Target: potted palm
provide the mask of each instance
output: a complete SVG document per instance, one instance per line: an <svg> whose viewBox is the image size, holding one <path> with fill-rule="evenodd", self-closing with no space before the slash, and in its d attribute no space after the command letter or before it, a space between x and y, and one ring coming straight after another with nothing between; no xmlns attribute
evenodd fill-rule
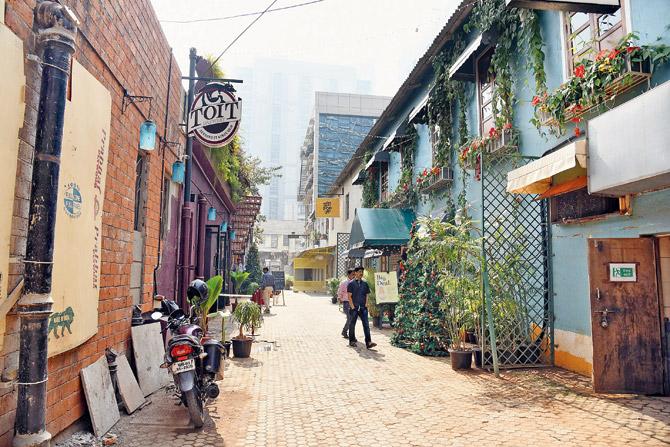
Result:
<svg viewBox="0 0 670 447"><path fill-rule="evenodd" d="M443 222L434 219L424 218L419 220L421 238L426 240L420 245L419 254L426 262L435 266L437 284L442 290L442 301L440 306L445 318L445 329L453 369L470 369L472 360L472 345L466 342L466 331L478 323L476 313L472 310L477 309L477 301L481 301L480 288L480 271L481 267L480 254L481 241L471 235L476 230L468 218L461 219L459 223Z"/></svg>
<svg viewBox="0 0 670 447"><path fill-rule="evenodd" d="M208 323L208 318L217 315L216 313L210 314L211 309L217 301L223 286L223 279L219 274L209 279L206 283L208 287L208 296L205 300L198 297L189 298L189 304L192 306L195 313L205 334L207 333Z"/></svg>
<svg viewBox="0 0 670 447"><path fill-rule="evenodd" d="M327 288L329 292L331 295L331 301L333 304L337 304L338 300L338 290L340 282L341 281L337 278L332 278L328 280L327 281Z"/></svg>
<svg viewBox="0 0 670 447"><path fill-rule="evenodd" d="M368 284L370 291L367 301L367 305L369 314L372 319L373 325L374 327L381 328L382 326L382 314L380 309L376 302L375 283L375 272L371 269L365 269L365 280Z"/></svg>
<svg viewBox="0 0 670 447"><path fill-rule="evenodd" d="M238 271L231 271L230 276L233 281L233 293L239 293L242 285L247 279L250 275L250 272ZM237 305L237 299L235 299L235 302L231 304L233 313Z"/></svg>
<svg viewBox="0 0 670 447"><path fill-rule="evenodd" d="M253 338L245 335L244 330L253 332L254 329L260 327L263 321L261 307L257 304L251 301L245 301L237 305L233 313L233 318L239 325L239 335L232 338L233 353L236 358L247 358L250 356Z"/></svg>

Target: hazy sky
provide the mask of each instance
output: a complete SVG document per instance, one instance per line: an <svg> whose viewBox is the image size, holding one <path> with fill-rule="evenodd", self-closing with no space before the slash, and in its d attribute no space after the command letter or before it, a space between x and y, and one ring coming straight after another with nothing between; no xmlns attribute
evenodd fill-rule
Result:
<svg viewBox="0 0 670 447"><path fill-rule="evenodd" d="M442 27L459 0L324 0L317 3L286 10L266 13L235 43L221 59L221 66L227 73L234 74L236 68L252 66L255 59L274 58L354 67L361 78L372 81L372 94L392 96L398 88L417 60L424 52ZM257 15L226 20L194 23L161 23L183 73L188 72L188 51L191 46L197 48L199 54L219 54ZM262 11L270 4L272 0L151 0L160 20L189 20L208 19ZM280 8L310 1L306 0L278 0L271 9Z"/></svg>

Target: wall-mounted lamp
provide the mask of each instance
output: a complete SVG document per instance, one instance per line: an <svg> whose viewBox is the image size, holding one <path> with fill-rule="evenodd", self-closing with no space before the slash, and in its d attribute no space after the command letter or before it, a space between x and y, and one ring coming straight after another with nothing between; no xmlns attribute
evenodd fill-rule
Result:
<svg viewBox="0 0 670 447"><path fill-rule="evenodd" d="M230 240L232 241L236 239L236 234L234 230L230 232Z"/></svg>
<svg viewBox="0 0 670 447"><path fill-rule="evenodd" d="M216 220L217 212L215 207L209 207L208 212L208 218L207 216L208 221L214 221Z"/></svg>
<svg viewBox="0 0 670 447"><path fill-rule="evenodd" d="M183 184L184 180L185 172L185 166L183 161L178 160L173 163L172 168L172 181L176 183Z"/></svg>
<svg viewBox="0 0 670 447"><path fill-rule="evenodd" d="M228 223L226 222L222 222L220 226L220 231L222 232L226 232L228 227Z"/></svg>
<svg viewBox="0 0 670 447"><path fill-rule="evenodd" d="M156 137L156 123L151 120L145 120L140 127L140 134L139 149L147 151L152 151L155 149Z"/></svg>
<svg viewBox="0 0 670 447"><path fill-rule="evenodd" d="M152 151L155 149L156 137L156 129L157 131L156 123L150 119L151 117L152 105L153 97L149 96L135 95L131 95L128 91L124 89L124 95L122 103L122 114L124 114L127 109L131 104L145 102L149 102L149 108L148 119L143 122L140 127L140 134L139 149L147 151Z"/></svg>

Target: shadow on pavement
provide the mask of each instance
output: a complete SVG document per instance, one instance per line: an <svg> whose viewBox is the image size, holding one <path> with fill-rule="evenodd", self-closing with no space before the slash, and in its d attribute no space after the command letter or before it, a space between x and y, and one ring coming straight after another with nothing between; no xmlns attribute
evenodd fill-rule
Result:
<svg viewBox="0 0 670 447"><path fill-rule="evenodd" d="M229 359L236 367L247 368L252 368L261 367L264 363L251 357L247 358L236 358L234 357Z"/></svg>
<svg viewBox="0 0 670 447"><path fill-rule="evenodd" d="M367 359L371 359L377 361L384 362L385 354L382 353L376 350L378 348L374 348L370 350L367 349L363 346L356 348L356 349L360 357Z"/></svg>

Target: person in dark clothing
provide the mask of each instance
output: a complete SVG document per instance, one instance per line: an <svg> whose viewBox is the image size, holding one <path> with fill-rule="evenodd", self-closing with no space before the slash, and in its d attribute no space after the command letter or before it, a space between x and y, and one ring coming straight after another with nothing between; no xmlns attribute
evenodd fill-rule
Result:
<svg viewBox="0 0 670 447"><path fill-rule="evenodd" d="M350 321L350 306L347 289L349 282L354 279L354 269L347 269L347 278L342 281L341 282L338 288L338 300L342 303L343 307L343 311L346 317L346 321L341 333L343 337L348 339L348 332Z"/></svg>
<svg viewBox="0 0 670 447"><path fill-rule="evenodd" d="M349 345L353 347L357 346L355 334L355 327L358 317L360 316L365 336L365 341L367 349L371 349L377 345L371 341L368 317L367 300L370 290L369 286L366 281L362 279L364 268L359 266L354 269L354 279L347 285L347 290L350 308L349 337Z"/></svg>

